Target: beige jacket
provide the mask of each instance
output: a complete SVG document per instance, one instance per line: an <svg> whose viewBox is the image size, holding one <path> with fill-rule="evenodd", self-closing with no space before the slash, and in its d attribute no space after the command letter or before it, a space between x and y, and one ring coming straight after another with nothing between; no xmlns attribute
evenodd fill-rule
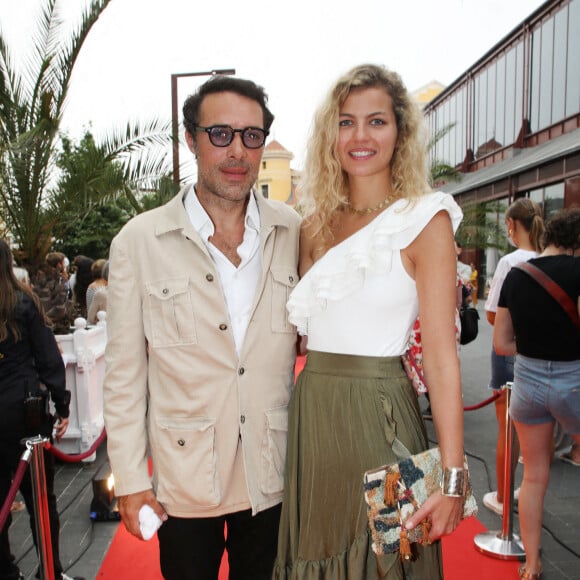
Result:
<svg viewBox="0 0 580 580"><path fill-rule="evenodd" d="M297 282L299 216L291 207L256 196L260 215L263 271L241 353L238 359L217 271L207 249L190 222L183 205L184 189L166 205L135 217L118 234L111 245L107 316L108 337L104 391L108 452L115 479L116 496L153 488L169 515L180 517L211 517L250 508L256 513L281 502L287 431L287 408L293 383L296 330L287 320L286 303L290 292ZM148 474L148 455L152 455L153 481Z"/></svg>

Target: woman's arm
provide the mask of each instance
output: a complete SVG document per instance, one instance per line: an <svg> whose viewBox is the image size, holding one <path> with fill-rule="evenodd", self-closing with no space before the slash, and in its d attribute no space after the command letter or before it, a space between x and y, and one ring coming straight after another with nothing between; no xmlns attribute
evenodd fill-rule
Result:
<svg viewBox="0 0 580 580"><path fill-rule="evenodd" d="M314 260L315 237L313 234L313 224L306 219L301 222L299 255L299 273L302 278L313 264ZM299 336L297 338L297 355L305 355L307 351L308 336Z"/></svg>
<svg viewBox="0 0 580 580"><path fill-rule="evenodd" d="M457 271L453 233L450 219L446 212L438 212L415 240L403 253L405 266L416 282L419 302L419 314L421 321L424 373L429 389L431 407L444 468L463 468L463 408L460 369L455 336L455 290ZM455 498L443 496L439 492L431 498L412 519L411 525L417 525L422 518L430 515L433 525L431 534L434 539L454 530L461 518L462 502Z"/></svg>
<svg viewBox="0 0 580 580"><path fill-rule="evenodd" d="M508 309L504 307L498 307L495 317L495 321L493 339L493 344L495 352L500 355L507 356L512 356L516 354L516 344L514 330L511 315Z"/></svg>
<svg viewBox="0 0 580 580"><path fill-rule="evenodd" d="M50 392L57 414L62 418L68 418L71 393L66 388L66 374L64 362L55 337L52 330L46 326L42 316L31 300L27 306L27 323L29 327L30 346L39 380L45 385Z"/></svg>

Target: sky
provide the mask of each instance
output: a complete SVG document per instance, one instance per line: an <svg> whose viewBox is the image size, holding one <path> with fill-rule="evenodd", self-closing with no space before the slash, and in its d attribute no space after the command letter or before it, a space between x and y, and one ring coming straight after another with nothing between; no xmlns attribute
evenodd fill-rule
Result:
<svg viewBox="0 0 580 580"><path fill-rule="evenodd" d="M237 76L253 80L264 87L269 97L269 105L276 118L270 136L294 154L292 168L301 169L313 114L334 81L351 67L365 62L380 63L398 72L411 92L435 80L447 86L544 2L537 0L294 0L287 2L263 0L112 0L91 31L83 47L74 72L62 128L73 137L79 137L89 127L97 137L134 120L171 119L171 74L209 71L215 69L235 69ZM25 58L42 0L0 0L0 27L17 60ZM64 19L74 24L87 0L58 0ZM209 77L195 77L178 81L179 111L184 99ZM182 160L189 154L184 147L179 155Z"/></svg>

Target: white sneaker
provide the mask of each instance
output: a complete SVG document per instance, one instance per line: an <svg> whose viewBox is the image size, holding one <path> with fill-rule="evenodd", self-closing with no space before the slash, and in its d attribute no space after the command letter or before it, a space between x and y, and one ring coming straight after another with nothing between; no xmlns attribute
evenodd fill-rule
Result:
<svg viewBox="0 0 580 580"><path fill-rule="evenodd" d="M490 510L497 514L501 516L503 515L503 503L498 501L497 496L497 491L489 492L483 495L483 505Z"/></svg>
<svg viewBox="0 0 580 580"><path fill-rule="evenodd" d="M503 516L503 503L498 501L496 491L484 494L483 499L483 503L485 507L486 507L498 515ZM514 502L519 502L519 497L520 489L519 487L514 490L513 498Z"/></svg>

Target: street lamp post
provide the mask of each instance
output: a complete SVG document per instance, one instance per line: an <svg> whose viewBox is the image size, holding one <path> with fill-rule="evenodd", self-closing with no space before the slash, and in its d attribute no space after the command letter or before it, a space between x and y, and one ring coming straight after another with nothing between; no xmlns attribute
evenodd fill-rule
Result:
<svg viewBox="0 0 580 580"><path fill-rule="evenodd" d="M172 112L172 127L173 149L173 174L174 182L179 186L180 180L179 157L178 117L178 78L201 76L230 75L235 75L235 69L213 69L215 70L201 72L177 73L171 75L171 90Z"/></svg>

